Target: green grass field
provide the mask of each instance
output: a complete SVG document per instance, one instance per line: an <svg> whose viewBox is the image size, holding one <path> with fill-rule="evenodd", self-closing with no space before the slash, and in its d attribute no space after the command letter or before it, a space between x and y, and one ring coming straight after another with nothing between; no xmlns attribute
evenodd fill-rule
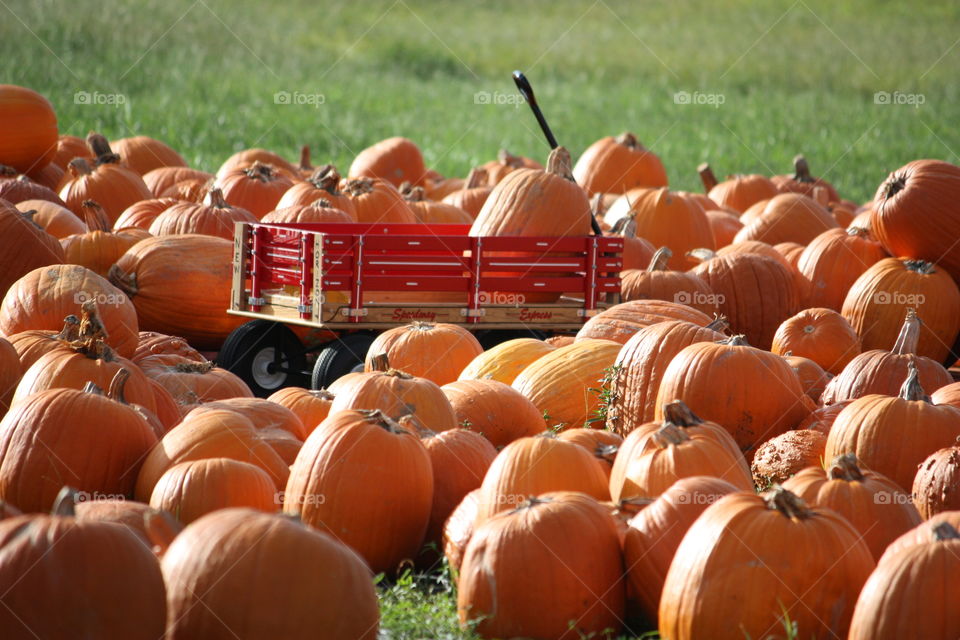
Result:
<svg viewBox="0 0 960 640"><path fill-rule="evenodd" d="M83 135L94 129L114 138L143 133L169 142L194 166L212 171L233 151L254 146L270 148L294 159L301 143L312 146L315 163L334 161L344 172L358 150L386 136L405 135L420 143L429 165L448 175L465 175L471 166L494 157L499 148L544 159L547 148L529 112L519 101L509 75L514 68L526 71L559 140L576 155L597 138L630 129L663 159L673 187L699 190L696 164L709 159L719 175L736 172L786 173L796 152L805 153L814 172L834 182L845 197L865 201L890 170L921 156L959 162L960 82L960 15L955 2L908 3L811 0L755 3L742 0L639 2L601 0L594 2L489 0L483 3L395 0L368 2L255 2L251 0L71 0L8 0L0 3L0 52L5 62L4 82L26 85L44 93L56 107L62 132ZM422 583L406 581L383 590L384 638L460 638L450 594L430 595ZM695 104L678 104L675 97L685 92ZM889 104L876 104L876 92L887 92ZM278 92L298 104L277 104Z"/></svg>
<svg viewBox="0 0 960 640"><path fill-rule="evenodd" d="M630 129L663 158L675 188L698 189L695 165L708 158L720 175L735 172L785 173L795 152L805 152L815 173L826 174L848 198L868 200L887 172L918 156L958 161L960 106L958 14L953 3L841 2L612 2L424 2L291 2L270 4L241 0L73 2L10 0L0 6L6 80L45 92L58 110L62 131L82 135L95 128L112 138L141 133L165 139L199 168L214 169L233 151L254 145L270 148L294 158L301 143L311 144L316 160L332 160L345 170L356 151L385 136L403 134L420 143L430 164L445 174L464 175L473 164L492 158L500 147L542 158L547 150L531 116L518 101L509 74L515 68L526 70L559 140L577 154L596 138ZM75 104L75 93L84 91L95 101L120 93L124 104ZM874 104L875 92L888 91L892 100L924 104ZM702 101L721 104L675 104L678 91ZM285 91L302 104L275 104L274 94ZM492 104L476 104L476 94L488 95Z"/></svg>

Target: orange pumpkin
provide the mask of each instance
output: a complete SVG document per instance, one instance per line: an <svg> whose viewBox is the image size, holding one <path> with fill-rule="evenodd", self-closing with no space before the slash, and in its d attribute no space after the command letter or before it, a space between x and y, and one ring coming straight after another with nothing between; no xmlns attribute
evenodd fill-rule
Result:
<svg viewBox="0 0 960 640"><path fill-rule="evenodd" d="M705 213L713 235L714 241L714 246L718 249L722 248L734 242L736 235L744 226L736 215L724 210L708 210Z"/></svg>
<svg viewBox="0 0 960 640"><path fill-rule="evenodd" d="M590 145L579 158L573 170L574 179L591 195L598 193L623 193L635 187L666 187L668 183L666 172L660 159L652 152L646 149L632 133L626 132L616 137L605 137Z"/></svg>
<svg viewBox="0 0 960 640"><path fill-rule="evenodd" d="M213 174L183 166L163 166L151 170L141 175L143 180L155 197L159 196L175 185L185 180L201 180L205 182L213 179Z"/></svg>
<svg viewBox="0 0 960 640"><path fill-rule="evenodd" d="M355 209L351 198L339 190L341 178L334 165L326 165L315 170L311 177L304 181L295 183L281 198L275 207L279 210L298 205L306 205L322 199L330 203L328 206L344 211L352 218L356 218Z"/></svg>
<svg viewBox="0 0 960 640"><path fill-rule="evenodd" d="M711 322L711 318L704 313L686 305L670 301L652 300L634 300L615 305L590 318L577 333L576 340L599 339L612 341L623 344L644 327L668 320L682 320L705 326Z"/></svg>
<svg viewBox="0 0 960 640"><path fill-rule="evenodd" d="M350 223L356 221L350 214L340 208L333 208L332 202L321 197L308 204L298 204L276 209L265 215L260 221L267 223Z"/></svg>
<svg viewBox="0 0 960 640"><path fill-rule="evenodd" d="M907 494L896 483L879 473L859 468L855 454L847 454L835 457L826 469L819 465L802 471L785 482L783 487L796 494L811 506L832 509L846 518L862 536L875 560L879 560L888 544L921 522L920 515Z"/></svg>
<svg viewBox="0 0 960 640"><path fill-rule="evenodd" d="M791 353L795 356L808 358L833 375L839 374L848 363L861 352L860 338L846 320L838 312L825 308L808 308L789 318L782 323L774 336L771 351L782 356Z"/></svg>
<svg viewBox="0 0 960 640"><path fill-rule="evenodd" d="M96 201L88 200L81 204L83 214L88 231L60 239L60 243L64 251L64 263L83 265L101 276L106 277L111 266L132 246L150 234L137 230L111 231L111 224L101 206Z"/></svg>
<svg viewBox="0 0 960 640"><path fill-rule="evenodd" d="M480 166L487 174L488 182L491 187L496 185L508 174L514 170L524 168L542 169L543 167L537 162L529 158L521 156L515 156L505 149L500 149L497 156L497 159L487 162Z"/></svg>
<svg viewBox="0 0 960 640"><path fill-rule="evenodd" d="M169 513L152 508L147 504L122 498L110 499L86 500L73 505L77 522L105 522L117 524L127 529L138 537L142 543L159 555L163 553L172 541L183 529L183 525Z"/></svg>
<svg viewBox="0 0 960 640"><path fill-rule="evenodd" d="M401 193L408 206L414 214L418 222L425 224L471 224L474 218L458 207L441 202L436 202L427 198L423 187L414 187L406 183L402 186Z"/></svg>
<svg viewBox="0 0 960 640"><path fill-rule="evenodd" d="M118 230L130 228L137 228L148 231L153 221L164 211L172 206L181 202L178 198L156 198L155 199L143 200L135 203L123 211L113 224L113 228Z"/></svg>
<svg viewBox="0 0 960 640"><path fill-rule="evenodd" d="M357 222L376 223L416 223L417 219L393 184L378 179L364 178L348 179L341 183L341 188L351 200Z"/></svg>
<svg viewBox="0 0 960 640"><path fill-rule="evenodd" d="M150 199L154 196L140 176L122 165L118 156L112 150L109 144L103 136L91 133L88 137L88 143L95 158L93 166L80 157L71 160L59 193L66 206L77 215L82 215L81 204L87 200L94 200L101 204L112 223L131 205L139 201Z"/></svg>
<svg viewBox="0 0 960 640"><path fill-rule="evenodd" d="M10 84L1 84L0 89L0 149L0 164L9 165L22 172L47 165L54 159L58 137L57 120L53 107L45 97L30 89Z"/></svg>
<svg viewBox="0 0 960 640"><path fill-rule="evenodd" d="M13 283L30 271L47 265L64 263L64 253L56 239L30 220L30 216L22 213L6 201L0 199L0 251L4 257L0 268L0 291L7 291Z"/></svg>
<svg viewBox="0 0 960 640"><path fill-rule="evenodd" d="M769 179L764 176L756 174L730 176L723 182L718 182L709 165L704 164L697 168L709 198L722 207L728 207L742 213L758 202L772 198L780 193L777 186Z"/></svg>
<svg viewBox="0 0 960 640"><path fill-rule="evenodd" d="M415 185L422 185L427 172L421 152L413 141L402 137L391 137L364 149L358 154L351 165L348 173L351 178L380 178L398 187L404 182L409 182Z"/></svg>
<svg viewBox="0 0 960 640"><path fill-rule="evenodd" d="M455 573L459 570L466 547L473 533L479 502L480 489L478 488L467 493L445 522L443 533L443 548L444 554L451 568Z"/></svg>
<svg viewBox="0 0 960 640"><path fill-rule="evenodd" d="M261 148L252 148L237 152L228 158L218 169L215 176L218 180L233 170L251 168L257 162L267 165L271 165L276 170L291 180L299 176L299 170L290 162L278 154Z"/></svg>
<svg viewBox="0 0 960 640"><path fill-rule="evenodd" d="M755 486L764 490L777 484L781 484L804 469L815 466L821 467L823 460L827 435L822 431L811 429L797 429L785 432L768 440L758 447L751 463L751 470Z"/></svg>
<svg viewBox="0 0 960 640"><path fill-rule="evenodd" d="M478 380L487 378L499 381L509 385L525 367L540 357L554 350L554 346L544 341L531 338L518 338L503 342L477 355L460 373L458 380Z"/></svg>
<svg viewBox="0 0 960 640"><path fill-rule="evenodd" d="M293 184L291 179L275 170L273 166L256 161L250 167L238 168L218 175L214 185L222 190L224 199L232 205L248 211L259 219L276 208L281 197Z"/></svg>
<svg viewBox="0 0 960 640"><path fill-rule="evenodd" d="M758 240L774 245L783 242L795 242L805 245L824 231L839 226L828 210L811 198L798 193L783 193L755 205L762 208L751 221L737 233L733 241Z"/></svg>
<svg viewBox="0 0 960 640"><path fill-rule="evenodd" d="M627 301L641 299L659 299L687 305L708 314L715 313L717 309L716 298L707 284L693 272L669 270L667 264L672 254L668 247L661 247L654 255L648 267L644 270L630 270L621 272L621 286L622 298Z"/></svg>
<svg viewBox="0 0 960 640"><path fill-rule="evenodd" d="M443 196L441 202L458 208L466 212L472 219L476 219L493 190L493 186L488 183L488 175L485 169L475 167L460 187ZM528 167L533 168L542 170L542 167Z"/></svg>
<svg viewBox="0 0 960 640"><path fill-rule="evenodd" d="M859 276L874 264L888 255L878 242L871 238L866 229L852 226L845 230L832 229L825 231L811 241L798 259L797 268L804 280L801 294L807 306L825 307L839 312L849 290Z"/></svg>
<svg viewBox="0 0 960 640"><path fill-rule="evenodd" d="M247 210L228 204L224 198L221 190L213 187L207 194L202 204L197 204L184 202L172 206L165 210L154 219L149 228L150 233L155 236L183 234L201 234L219 237L233 242L236 222L257 222L257 218Z"/></svg>
<svg viewBox="0 0 960 640"><path fill-rule="evenodd" d="M782 193L798 193L813 197L818 189L823 189L828 202L839 202L841 199L839 194L829 182L812 176L806 158L802 155L798 155L793 158L794 174L773 176L771 180Z"/></svg>
<svg viewBox="0 0 960 640"><path fill-rule="evenodd" d="M124 254L110 270L109 279L131 299L144 329L181 336L197 348L217 349L230 332L246 320L224 313L230 306L233 243L225 239L195 234L151 238L141 241ZM182 304L189 299L190 305Z"/></svg>
<svg viewBox="0 0 960 640"><path fill-rule="evenodd" d="M294 413L301 421L305 429L305 434L309 435L329 414L334 396L332 392L325 390L311 390L295 387L289 387L278 390L267 399L285 407Z"/></svg>
<svg viewBox="0 0 960 640"><path fill-rule="evenodd" d="M443 386L442 390L453 409L457 425L476 432L487 438L495 447L500 448L519 438L536 435L546 430L547 426L542 413L532 402L517 390L495 379L457 380Z"/></svg>
<svg viewBox="0 0 960 640"><path fill-rule="evenodd" d="M374 571L394 571L403 560L413 558L420 547L430 519L435 484L429 454L418 438L379 411L335 410L311 433L291 470L284 497L284 512L298 516L301 521L324 531L357 551ZM396 506L386 511L380 506L388 503ZM365 482L356 482L357 474L362 474Z"/></svg>
<svg viewBox="0 0 960 640"><path fill-rule="evenodd" d="M213 362L202 362L176 355L152 355L141 358L138 365L147 376L151 377L169 391L179 405L186 406L217 400L244 397L250 398L253 394L242 380L230 372L215 366Z"/></svg>
<svg viewBox="0 0 960 640"><path fill-rule="evenodd" d="M16 208L21 212L30 216L30 220L54 237L60 239L72 234L83 233L88 230L85 223L75 214L65 207L46 200L27 200L17 203Z"/></svg>
<svg viewBox="0 0 960 640"><path fill-rule="evenodd" d="M137 174L143 176L150 171L162 167L186 167L187 163L176 151L162 141L146 136L134 136L116 140L111 143L114 152L119 155L122 163Z"/></svg>
<svg viewBox="0 0 960 640"><path fill-rule="evenodd" d="M380 333L368 349L365 367L366 372L374 370L374 357L383 353L387 354L390 365L411 375L429 379L439 385L455 381L466 366L484 351L474 335L460 326L446 323L414 322L407 325L396 327Z"/></svg>

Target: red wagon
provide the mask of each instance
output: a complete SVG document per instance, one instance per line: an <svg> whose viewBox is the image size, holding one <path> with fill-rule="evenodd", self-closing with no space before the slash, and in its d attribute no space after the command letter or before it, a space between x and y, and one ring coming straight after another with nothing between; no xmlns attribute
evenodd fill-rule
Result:
<svg viewBox="0 0 960 640"><path fill-rule="evenodd" d="M239 223L236 227L230 314L252 318L229 336L217 358L218 364L241 376L258 395L267 395L286 385L324 387L338 377L360 367L377 332L416 320L455 323L472 330L485 348L510 338L576 331L591 316L619 301L622 238L597 236L555 237L470 237L468 225L376 224L285 224Z"/></svg>

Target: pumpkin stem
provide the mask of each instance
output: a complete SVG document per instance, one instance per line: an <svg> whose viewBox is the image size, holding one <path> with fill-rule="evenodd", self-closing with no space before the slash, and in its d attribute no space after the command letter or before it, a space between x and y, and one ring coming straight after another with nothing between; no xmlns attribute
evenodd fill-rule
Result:
<svg viewBox="0 0 960 640"><path fill-rule="evenodd" d="M82 393L87 393L95 395L104 396L105 394L103 390L96 383L92 381L87 381L82 389Z"/></svg>
<svg viewBox="0 0 960 640"><path fill-rule="evenodd" d="M817 185L813 189L813 199L824 208L830 210L830 205L829 192L825 187Z"/></svg>
<svg viewBox="0 0 960 640"><path fill-rule="evenodd" d="M862 227L856 226L851 226L846 229L847 235L853 236L864 237L868 236L869 232L868 229Z"/></svg>
<svg viewBox="0 0 960 640"><path fill-rule="evenodd" d="M618 445L598 444L594 451L595 457L611 464L612 465L619 449Z"/></svg>
<svg viewBox="0 0 960 640"><path fill-rule="evenodd" d="M906 177L898 174L891 174L882 186L882 198L886 200L891 198L901 191L906 187Z"/></svg>
<svg viewBox="0 0 960 640"><path fill-rule="evenodd" d="M847 453L834 458L827 472L827 477L831 480L844 480L850 482L859 481L863 481L865 477L858 465L855 453Z"/></svg>
<svg viewBox="0 0 960 640"><path fill-rule="evenodd" d="M125 368L120 368L115 374L111 381L107 393L107 397L122 404L128 404L125 398L125 386L130 376L130 372Z"/></svg>
<svg viewBox="0 0 960 640"><path fill-rule="evenodd" d="M216 364L210 360L205 362L190 362L178 363L173 366L173 370L178 373L207 374L215 368Z"/></svg>
<svg viewBox="0 0 960 640"><path fill-rule="evenodd" d="M81 204L84 219L89 231L96 231L109 232L112 227L110 220L100 204L93 200L84 200Z"/></svg>
<svg viewBox="0 0 960 640"><path fill-rule="evenodd" d="M802 183L812 183L816 181L811 175L807 160L802 154L799 154L793 158L793 164L795 172L793 179Z"/></svg>
<svg viewBox="0 0 960 640"><path fill-rule="evenodd" d="M340 176L333 164L325 164L315 169L308 182L318 189L324 190L335 196L339 193L337 190L340 180Z"/></svg>
<svg viewBox="0 0 960 640"><path fill-rule="evenodd" d="M324 400L333 400L335 396L333 393L325 389L319 390L307 390L308 394L317 399Z"/></svg>
<svg viewBox="0 0 960 640"><path fill-rule="evenodd" d="M413 435L407 430L380 410L357 410L364 418L368 422L376 425L391 433Z"/></svg>
<svg viewBox="0 0 960 640"><path fill-rule="evenodd" d="M910 401L922 401L930 403L931 399L924 391L920 383L918 370L913 360L908 363L908 375L899 392L899 398Z"/></svg>
<svg viewBox="0 0 960 640"><path fill-rule="evenodd" d="M232 208L232 206L226 201L222 191L219 187L211 187L205 196L203 204L210 207L221 209Z"/></svg>
<svg viewBox="0 0 960 640"><path fill-rule="evenodd" d="M722 314L714 314L714 319L705 328L711 329L719 333L725 333L729 328L729 322L727 317Z"/></svg>
<svg viewBox="0 0 960 640"><path fill-rule="evenodd" d="M0 165L0 177L6 177L10 178L15 177L19 174L14 168L7 165Z"/></svg>
<svg viewBox="0 0 960 640"><path fill-rule="evenodd" d="M717 344L721 344L729 346L750 346L746 339L745 335L741 334L736 334L738 335L731 336L723 340L718 341Z"/></svg>
<svg viewBox="0 0 960 640"><path fill-rule="evenodd" d="M84 175L89 175L93 171L86 159L81 157L78 157L71 160L68 164L68 169L70 172L72 177L77 178Z"/></svg>
<svg viewBox="0 0 960 640"><path fill-rule="evenodd" d="M693 427L703 423L703 420L696 416L688 406L681 400L674 400L673 402L665 403L662 408L664 416L664 424L671 424L683 428Z"/></svg>
<svg viewBox="0 0 960 640"><path fill-rule="evenodd" d="M53 336L57 339L65 341L73 341L79 339L79 331L80 321L76 315L70 314L64 318L64 325L60 333Z"/></svg>
<svg viewBox="0 0 960 640"><path fill-rule="evenodd" d="M942 522L932 528L933 540L938 542L948 540L960 539L960 533L948 522Z"/></svg>
<svg viewBox="0 0 960 640"><path fill-rule="evenodd" d="M564 146L558 146L549 153L546 171L564 178L572 182L575 181L572 171L572 160L569 152Z"/></svg>
<svg viewBox="0 0 960 640"><path fill-rule="evenodd" d="M304 172L309 171L313 169L312 165L311 165L310 148L308 145L302 145L300 151L299 163L298 168Z"/></svg>
<svg viewBox="0 0 960 640"><path fill-rule="evenodd" d="M333 208L334 206L331 201L322 197L310 203L307 208L319 209L328 208Z"/></svg>
<svg viewBox="0 0 960 640"><path fill-rule="evenodd" d="M618 235L625 238L632 238L636 237L636 223L633 215L625 215L616 221L610 231L611 235ZM602 194L597 194L599 198L602 198Z"/></svg>
<svg viewBox="0 0 960 640"><path fill-rule="evenodd" d="M79 493L75 488L68 486L64 486L57 495L54 501L51 511L51 515L56 516L63 516L70 517L75 516L75 507L80 502Z"/></svg>
<svg viewBox="0 0 960 640"><path fill-rule="evenodd" d="M137 279L135 271L128 273L123 271L118 264L113 264L108 271L108 279L111 283L122 291L131 298L137 295L138 291Z"/></svg>
<svg viewBox="0 0 960 640"><path fill-rule="evenodd" d="M512 154L507 149L499 149L497 156L497 161L502 165L514 168L522 168L525 166L523 160L519 157Z"/></svg>
<svg viewBox="0 0 960 640"><path fill-rule="evenodd" d="M343 184L343 191L352 197L358 197L370 193L374 190L373 181L368 178L355 178L353 179L349 179Z"/></svg>
<svg viewBox="0 0 960 640"><path fill-rule="evenodd" d="M109 143L105 137L98 133L92 132L87 135L86 141L95 159L95 165L98 166L105 164L119 164L121 160L120 156L112 151Z"/></svg>
<svg viewBox="0 0 960 640"><path fill-rule="evenodd" d="M709 248L696 248L686 252L685 255L702 263L709 261L717 257L717 253Z"/></svg>
<svg viewBox="0 0 960 640"><path fill-rule="evenodd" d="M474 167L470 172L463 187L463 190L477 188L486 185L489 179L488 172L481 167Z"/></svg>
<svg viewBox="0 0 960 640"><path fill-rule="evenodd" d="M800 497L776 483L771 490L763 493L761 495L769 509L776 510L786 517L793 519L805 519L815 514Z"/></svg>
<svg viewBox="0 0 960 640"><path fill-rule="evenodd" d="M38 211L34 209L19 212L21 218L25 220L29 224L33 225L37 229L43 231L43 227L34 221L34 218Z"/></svg>
<svg viewBox="0 0 960 640"><path fill-rule="evenodd" d="M617 511L631 516L639 513L646 507L655 502L654 498L635 496L627 498L621 499L616 506Z"/></svg>
<svg viewBox="0 0 960 640"><path fill-rule="evenodd" d="M658 249L654 254L646 270L647 272L662 271L666 271L668 262L673 257L673 253L666 245Z"/></svg>
<svg viewBox="0 0 960 640"><path fill-rule="evenodd" d="M414 414L408 414L398 418L397 423L406 430L422 439L436 437L438 434L423 424L422 420Z"/></svg>
<svg viewBox="0 0 960 640"><path fill-rule="evenodd" d="M670 446L677 446L692 439L681 427L669 422L667 422L659 428L657 432L653 434L652 439L657 446L662 449L666 449Z"/></svg>
<svg viewBox="0 0 960 640"><path fill-rule="evenodd" d="M401 194L407 202L422 202L427 200L425 189L419 186L414 186L410 183L404 183L401 187Z"/></svg>
<svg viewBox="0 0 960 640"><path fill-rule="evenodd" d="M275 178L274 168L271 165L263 163L259 161L255 161L251 166L243 170L243 173L249 178L257 180L263 183L272 182Z"/></svg>
<svg viewBox="0 0 960 640"><path fill-rule="evenodd" d="M646 149L644 147L632 132L624 132L615 138L615 143L625 146L631 150L638 150L642 151Z"/></svg>
<svg viewBox="0 0 960 640"><path fill-rule="evenodd" d="M906 316L892 351L893 353L901 355L912 355L916 353L918 344L921 325L922 323L914 308L911 307L906 309Z"/></svg>
<svg viewBox="0 0 960 640"><path fill-rule="evenodd" d="M391 369L387 352L382 352L371 357L371 371L387 372Z"/></svg>
<svg viewBox="0 0 960 640"><path fill-rule="evenodd" d="M702 163L697 170L704 188L705 193L707 193L715 187L719 183L712 169L708 163Z"/></svg>
<svg viewBox="0 0 960 640"><path fill-rule="evenodd" d="M915 272L925 275L936 273L935 264L931 262L920 260L905 260L903 263L906 269Z"/></svg>

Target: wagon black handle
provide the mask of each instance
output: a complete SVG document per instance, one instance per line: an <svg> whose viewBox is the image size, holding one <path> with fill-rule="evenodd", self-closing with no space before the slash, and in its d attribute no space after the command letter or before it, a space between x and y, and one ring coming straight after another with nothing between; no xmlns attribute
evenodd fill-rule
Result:
<svg viewBox="0 0 960 640"><path fill-rule="evenodd" d="M515 70L512 75L514 81L518 89L530 107L538 122L549 144L551 149L556 149L559 145L550 128L537 102L531 84L522 71ZM591 213L591 226L595 235L602 236L602 230L595 216Z"/></svg>

